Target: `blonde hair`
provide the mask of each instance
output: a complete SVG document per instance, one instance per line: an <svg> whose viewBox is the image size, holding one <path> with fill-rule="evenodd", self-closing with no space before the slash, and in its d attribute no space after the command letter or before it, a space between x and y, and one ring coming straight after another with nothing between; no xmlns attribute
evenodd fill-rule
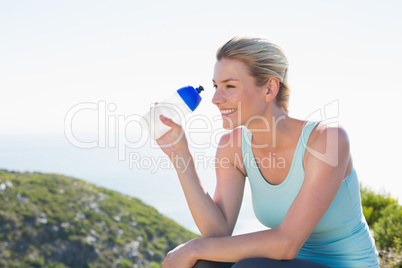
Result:
<svg viewBox="0 0 402 268"><path fill-rule="evenodd" d="M280 47L263 38L253 37L234 37L218 49L216 56L218 61L224 58L239 60L248 66L251 76L255 78L256 85L261 86L265 84L270 78L275 77L279 79L280 83L280 88L275 100L276 104L284 109L288 114L288 108L290 93L287 80L288 65L288 61L284 53Z"/></svg>

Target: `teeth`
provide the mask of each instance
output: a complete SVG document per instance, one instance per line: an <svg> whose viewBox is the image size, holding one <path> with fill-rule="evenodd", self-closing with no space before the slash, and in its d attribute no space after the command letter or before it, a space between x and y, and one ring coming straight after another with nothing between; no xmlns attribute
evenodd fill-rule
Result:
<svg viewBox="0 0 402 268"><path fill-rule="evenodd" d="M234 108L232 109L221 110L221 113L224 114L228 114L233 112L237 110L237 109Z"/></svg>

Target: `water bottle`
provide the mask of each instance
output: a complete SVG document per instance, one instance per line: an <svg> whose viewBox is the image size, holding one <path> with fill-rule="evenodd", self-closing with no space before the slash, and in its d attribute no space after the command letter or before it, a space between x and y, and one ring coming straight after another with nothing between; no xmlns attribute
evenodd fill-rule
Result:
<svg viewBox="0 0 402 268"><path fill-rule="evenodd" d="M163 115L172 119L175 123L181 124L184 120L186 116L197 108L202 99L199 94L204 90L202 86L195 88L191 86L187 86L181 88L177 90L169 97L160 102L152 109L143 116L151 139L158 139L168 131L172 128L162 123L159 117Z"/></svg>

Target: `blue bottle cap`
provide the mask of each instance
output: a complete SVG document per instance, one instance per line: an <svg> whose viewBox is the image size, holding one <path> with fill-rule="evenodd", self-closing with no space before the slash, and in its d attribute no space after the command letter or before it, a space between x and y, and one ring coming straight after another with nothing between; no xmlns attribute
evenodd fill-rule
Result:
<svg viewBox="0 0 402 268"><path fill-rule="evenodd" d="M179 89L177 91L180 96L184 101L190 109L192 111L194 111L198 106L202 99L200 95L201 91L203 91L204 90L202 86L200 86L197 88L195 88L191 86L187 86Z"/></svg>

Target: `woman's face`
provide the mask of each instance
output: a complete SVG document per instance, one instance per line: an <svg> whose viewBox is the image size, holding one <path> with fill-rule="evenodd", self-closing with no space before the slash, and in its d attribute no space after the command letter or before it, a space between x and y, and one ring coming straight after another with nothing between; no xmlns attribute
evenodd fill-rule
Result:
<svg viewBox="0 0 402 268"><path fill-rule="evenodd" d="M216 62L213 79L213 83L216 90L212 100L212 103L216 105L220 110L223 121L223 127L226 129L232 129L243 124L247 126L251 123L252 119L257 119L263 116L267 103L265 100L265 94L264 87L255 86L255 79L249 73L248 67L243 62L236 60L224 58Z"/></svg>

